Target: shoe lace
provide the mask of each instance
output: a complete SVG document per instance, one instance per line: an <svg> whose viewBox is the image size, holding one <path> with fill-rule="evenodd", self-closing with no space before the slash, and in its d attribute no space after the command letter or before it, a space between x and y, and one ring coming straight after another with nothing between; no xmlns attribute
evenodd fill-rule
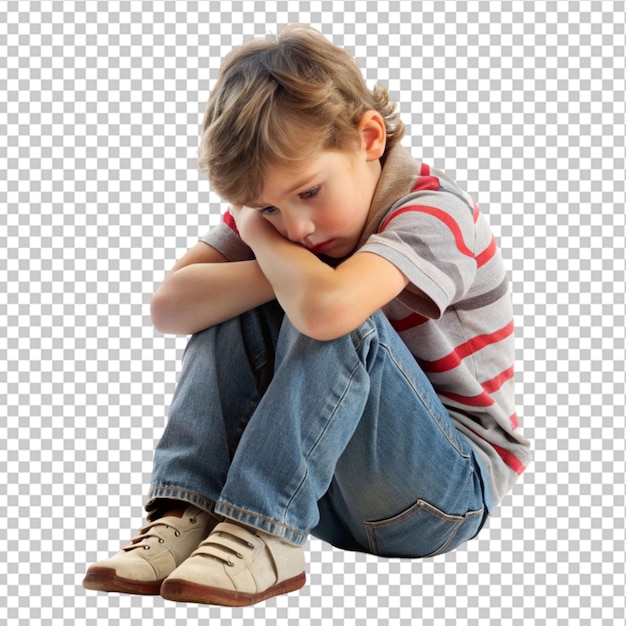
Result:
<svg viewBox="0 0 626 626"><path fill-rule="evenodd" d="M234 559L245 559L243 552L251 553L255 548L255 544L249 540L254 537L258 537L257 533L252 533L238 526L222 523L203 541L199 545L191 556L199 555L220 560L230 567L234 567L235 563Z"/></svg>
<svg viewBox="0 0 626 626"><path fill-rule="evenodd" d="M126 552L138 549L148 550L155 544L164 544L173 537L176 538L180 536L184 529L183 524L185 520L172 517L167 518L160 518L149 523L140 529L138 535L132 538L130 544L122 548ZM193 524L197 521L195 517L187 518L187 522Z"/></svg>

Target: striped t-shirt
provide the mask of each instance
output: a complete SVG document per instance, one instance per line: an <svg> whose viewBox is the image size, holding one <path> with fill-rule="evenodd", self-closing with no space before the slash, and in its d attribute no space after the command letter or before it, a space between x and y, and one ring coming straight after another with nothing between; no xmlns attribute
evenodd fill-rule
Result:
<svg viewBox="0 0 626 626"><path fill-rule="evenodd" d="M387 153L365 228L356 251L377 254L397 266L409 280L407 288L384 308L384 312L429 379L460 433L468 439L483 470L487 507L492 510L510 489L531 460L530 445L520 432L514 393L514 339L513 316L506 271L491 229L472 198L445 174L413 159L402 146L396 145ZM230 261L253 259L252 250L238 238L231 216L227 212L223 222L200 239L217 249Z"/></svg>

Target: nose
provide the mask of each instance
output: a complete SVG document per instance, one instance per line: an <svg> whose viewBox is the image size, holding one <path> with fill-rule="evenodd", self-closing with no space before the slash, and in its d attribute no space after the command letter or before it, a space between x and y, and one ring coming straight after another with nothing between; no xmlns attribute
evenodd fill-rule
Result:
<svg viewBox="0 0 626 626"><path fill-rule="evenodd" d="M284 214L283 216L287 237L291 241L299 243L303 243L315 230L315 226L313 222L307 214L303 212L296 214Z"/></svg>

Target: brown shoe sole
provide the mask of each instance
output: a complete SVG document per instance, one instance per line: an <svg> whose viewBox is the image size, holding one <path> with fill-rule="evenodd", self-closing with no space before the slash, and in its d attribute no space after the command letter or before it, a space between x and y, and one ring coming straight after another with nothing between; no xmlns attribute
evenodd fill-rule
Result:
<svg viewBox="0 0 626 626"><path fill-rule="evenodd" d="M82 583L86 589L100 591L125 593L141 595L159 595L161 586L163 580L148 582L143 582L119 577L115 574L115 570L111 568L99 567L92 567L88 571Z"/></svg>
<svg viewBox="0 0 626 626"><path fill-rule="evenodd" d="M277 584L260 593L254 594L232 591L176 579L167 578L161 587L161 596L168 600L180 602L191 602L236 607L248 606L268 599L274 596L297 590L303 587L306 581L305 572L295 577Z"/></svg>

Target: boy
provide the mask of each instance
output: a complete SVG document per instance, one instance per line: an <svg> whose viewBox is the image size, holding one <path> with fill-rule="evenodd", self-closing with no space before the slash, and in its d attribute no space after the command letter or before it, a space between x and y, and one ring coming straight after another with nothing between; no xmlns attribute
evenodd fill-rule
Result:
<svg viewBox="0 0 626 626"><path fill-rule="evenodd" d="M311 28L297 25L284 29L276 41L251 41L232 52L225 61L205 114L198 162L218 194L231 203L222 225L212 230L175 265L155 294L152 305L153 324L162 332L191 334L165 433L155 453L153 483L147 506L150 521L128 547L90 568L83 584L90 589L160 594L171 600L242 606L302 587L305 581L303 544L310 533L338 547L386 556L423 557L450 551L474 536L530 460L529 443L519 434L513 402L513 325L506 273L490 229L472 199L448 177L411 158L399 142L404 128L382 86L369 91L354 60Z"/></svg>

